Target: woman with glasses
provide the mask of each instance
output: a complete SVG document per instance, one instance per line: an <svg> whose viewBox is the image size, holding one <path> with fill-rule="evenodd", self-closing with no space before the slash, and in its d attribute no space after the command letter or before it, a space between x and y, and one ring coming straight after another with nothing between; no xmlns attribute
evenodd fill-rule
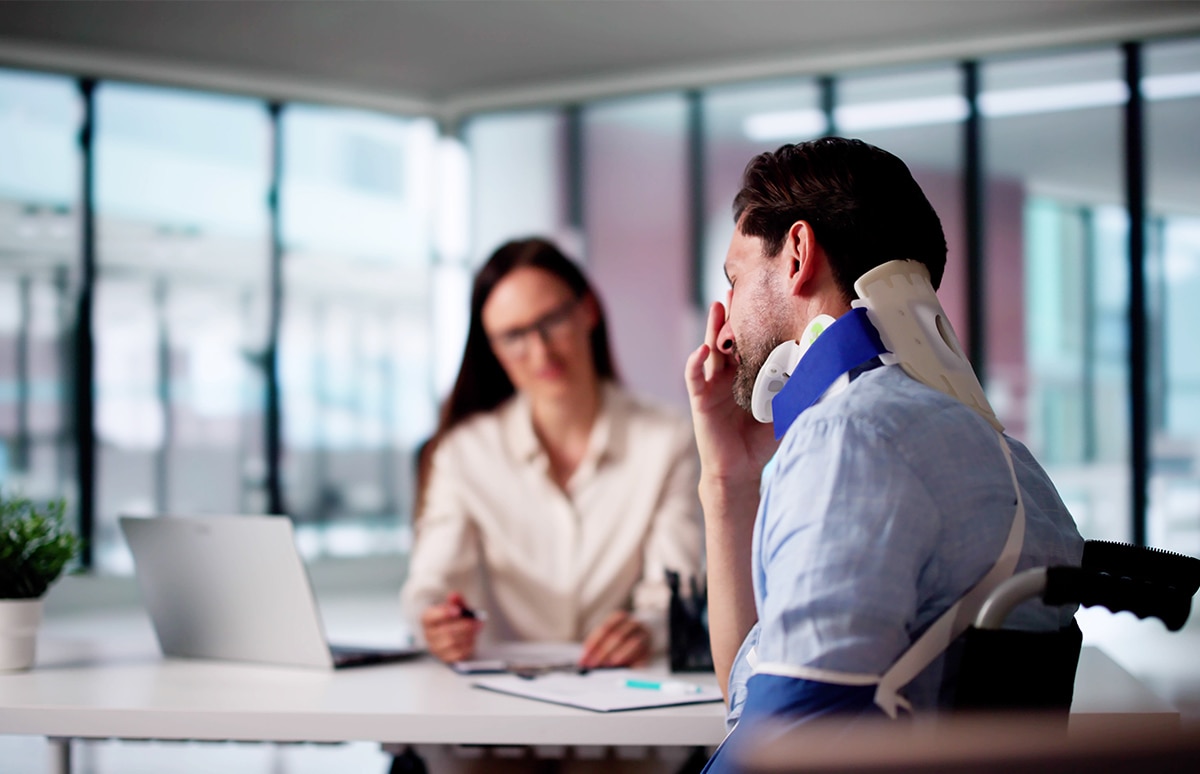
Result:
<svg viewBox="0 0 1200 774"><path fill-rule="evenodd" d="M687 418L639 400L619 386L600 301L577 266L548 241L530 238L502 245L475 276L470 325L461 368L434 435L421 454L418 479L416 538L402 600L432 654L449 663L471 658L481 635L495 641L584 642L581 667L620 666L639 663L666 644L667 569L692 577L699 571L702 535L696 493L698 473L694 440Z"/></svg>

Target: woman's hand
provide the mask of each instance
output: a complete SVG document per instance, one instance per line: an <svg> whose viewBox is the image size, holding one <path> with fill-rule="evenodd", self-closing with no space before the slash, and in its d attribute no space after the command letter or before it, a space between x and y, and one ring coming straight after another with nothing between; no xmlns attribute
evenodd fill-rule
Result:
<svg viewBox="0 0 1200 774"><path fill-rule="evenodd" d="M476 641L484 623L474 617L469 617L463 614L468 608L461 594L452 591L443 603L428 607L421 615L421 622L427 647L434 656L446 663L452 663L470 658L474 654Z"/></svg>
<svg viewBox="0 0 1200 774"><path fill-rule="evenodd" d="M614 611L585 638L583 651L578 666L589 668L628 666L644 662L649 658L651 650L651 636L649 630L625 611Z"/></svg>

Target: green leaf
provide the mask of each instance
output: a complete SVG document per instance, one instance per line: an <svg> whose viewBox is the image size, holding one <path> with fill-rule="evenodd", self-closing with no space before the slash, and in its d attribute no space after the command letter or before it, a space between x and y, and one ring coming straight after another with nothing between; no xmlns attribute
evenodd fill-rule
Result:
<svg viewBox="0 0 1200 774"><path fill-rule="evenodd" d="M38 504L27 498L0 494L0 599L23 599L40 597L79 553L81 541L77 535L67 529L64 523L65 502L62 498L43 504Z"/></svg>

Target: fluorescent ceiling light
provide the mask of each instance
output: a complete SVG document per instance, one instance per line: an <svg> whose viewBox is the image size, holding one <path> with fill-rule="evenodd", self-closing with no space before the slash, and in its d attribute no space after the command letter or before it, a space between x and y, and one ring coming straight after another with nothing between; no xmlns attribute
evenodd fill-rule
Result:
<svg viewBox="0 0 1200 774"><path fill-rule="evenodd" d="M883 128L896 128L951 123L965 120L968 114L968 103L962 96L953 95L937 97L856 104L839 107L835 110L835 122L840 130L853 132Z"/></svg>
<svg viewBox="0 0 1200 774"><path fill-rule="evenodd" d="M987 117L1003 117L1067 111L1124 104L1128 98L1128 89L1122 80L1108 80L1041 87L981 92L979 99L980 112ZM968 104L962 96L951 96L854 104L835 108L835 120L839 131L846 133L869 130L953 123L965 120L968 114ZM823 114L815 109L752 114L743 121L745 135L755 141L804 138L817 135L827 130ZM1155 101L1200 96L1200 72L1144 77L1141 90L1147 100Z"/></svg>
<svg viewBox="0 0 1200 774"><path fill-rule="evenodd" d="M1200 96L1200 73L1192 73L1152 76L1142 79L1142 94L1149 100L1160 100Z"/></svg>
<svg viewBox="0 0 1200 774"><path fill-rule="evenodd" d="M980 112L989 117L1011 116L1063 111L1122 104L1128 99L1128 91L1124 82L1113 80L1042 87L983 92L979 95Z"/></svg>
<svg viewBox="0 0 1200 774"><path fill-rule="evenodd" d="M751 114L743 120L743 131L746 137L757 142L784 139L798 140L820 135L826 132L828 128L826 118L822 111L815 109L781 111Z"/></svg>

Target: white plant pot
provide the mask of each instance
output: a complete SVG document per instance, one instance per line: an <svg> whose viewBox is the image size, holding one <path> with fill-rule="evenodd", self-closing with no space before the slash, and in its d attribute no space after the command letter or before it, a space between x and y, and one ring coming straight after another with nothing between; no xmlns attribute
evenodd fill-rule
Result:
<svg viewBox="0 0 1200 774"><path fill-rule="evenodd" d="M36 636L42 615L43 599L0 599L0 671L15 671L28 669L34 665L36 650Z"/></svg>

